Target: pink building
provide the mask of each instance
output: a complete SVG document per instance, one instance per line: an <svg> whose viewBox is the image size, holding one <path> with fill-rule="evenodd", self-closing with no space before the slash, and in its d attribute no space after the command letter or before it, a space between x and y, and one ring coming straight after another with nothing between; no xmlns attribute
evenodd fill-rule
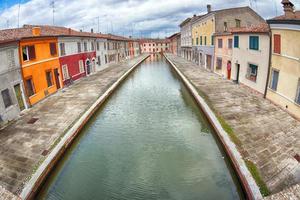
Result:
<svg viewBox="0 0 300 200"><path fill-rule="evenodd" d="M215 42L214 40L215 46L215 55L214 72L224 77L225 78L230 79L231 71L232 60L233 48L233 37L231 33L229 32L223 32L225 33L215 34Z"/></svg>
<svg viewBox="0 0 300 200"><path fill-rule="evenodd" d="M181 44L180 46L181 38L180 36L182 35L180 33L176 33L172 35L168 38L170 41L170 52L175 55L181 55L180 52Z"/></svg>
<svg viewBox="0 0 300 200"><path fill-rule="evenodd" d="M157 53L170 52L170 40L168 39L142 39L140 40L140 44L141 52L144 53Z"/></svg>

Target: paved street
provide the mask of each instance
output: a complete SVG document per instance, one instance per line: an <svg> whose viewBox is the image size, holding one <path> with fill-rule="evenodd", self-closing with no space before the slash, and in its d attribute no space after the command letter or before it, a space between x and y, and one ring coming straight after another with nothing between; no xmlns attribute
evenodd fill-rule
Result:
<svg viewBox="0 0 300 200"><path fill-rule="evenodd" d="M116 64L112 64L107 68L95 74L80 80L71 86L60 91L34 106L34 107L26 112L26 114L6 128L0 131L0 185L9 191L15 194L20 194L25 182L28 180L39 164L48 154L56 140L62 136L72 125L96 100L100 96L132 66L145 57L145 54L134 59Z"/></svg>
<svg viewBox="0 0 300 200"><path fill-rule="evenodd" d="M226 80L215 74L207 71L192 63L174 55L169 54L167 55L178 68L192 83L200 92L201 96L204 95L212 109L226 121L230 125L238 139L238 148L243 157L255 163L268 187L273 194L300 182L300 163L293 157L297 154L300 154L300 122L296 120L287 113L267 100L257 95L247 88L243 86L235 84L231 81Z"/></svg>

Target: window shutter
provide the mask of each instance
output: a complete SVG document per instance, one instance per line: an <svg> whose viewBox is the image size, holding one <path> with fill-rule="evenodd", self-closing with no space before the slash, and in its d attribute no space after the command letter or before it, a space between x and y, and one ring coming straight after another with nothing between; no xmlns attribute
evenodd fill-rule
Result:
<svg viewBox="0 0 300 200"><path fill-rule="evenodd" d="M52 56L53 54L53 56L57 54L56 43L50 43L50 52Z"/></svg>
<svg viewBox="0 0 300 200"><path fill-rule="evenodd" d="M32 45L33 46L28 46L29 58L31 60L35 59L36 57L35 51L35 47Z"/></svg>
<svg viewBox="0 0 300 200"><path fill-rule="evenodd" d="M281 52L281 35L275 34L274 35L274 53L276 53L280 54Z"/></svg>

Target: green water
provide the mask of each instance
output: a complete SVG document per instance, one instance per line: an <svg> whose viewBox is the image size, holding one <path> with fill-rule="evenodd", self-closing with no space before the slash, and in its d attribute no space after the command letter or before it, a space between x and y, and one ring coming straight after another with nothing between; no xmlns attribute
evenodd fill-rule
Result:
<svg viewBox="0 0 300 200"><path fill-rule="evenodd" d="M235 177L226 163L225 155L220 149L214 137L214 132L186 89L174 74L167 61L159 56L153 56L142 63L89 122L61 161L49 177L38 195L36 199L56 199L71 200L82 199L86 200L97 199L118 199L122 200L155 199L193 200L204 199L241 199L240 189L235 182Z"/></svg>

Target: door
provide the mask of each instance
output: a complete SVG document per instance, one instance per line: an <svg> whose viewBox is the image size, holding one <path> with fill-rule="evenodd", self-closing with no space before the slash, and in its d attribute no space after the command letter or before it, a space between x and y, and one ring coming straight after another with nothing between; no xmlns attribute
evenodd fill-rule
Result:
<svg viewBox="0 0 300 200"><path fill-rule="evenodd" d="M211 71L211 66L212 56L211 55L207 55L206 58L207 58L206 61L206 65L207 69L210 69Z"/></svg>
<svg viewBox="0 0 300 200"><path fill-rule="evenodd" d="M231 78L231 61L228 61L227 64L227 79L230 80Z"/></svg>
<svg viewBox="0 0 300 200"><path fill-rule="evenodd" d="M55 70L54 68L54 73L55 81L57 89L60 89L62 87L60 86L59 73L57 67Z"/></svg>
<svg viewBox="0 0 300 200"><path fill-rule="evenodd" d="M23 100L22 93L21 89L20 84L18 84L14 86L14 89L18 103L19 107L21 111L25 109L24 101Z"/></svg>
<svg viewBox="0 0 300 200"><path fill-rule="evenodd" d="M87 71L87 75L88 75L92 72L90 70L91 66L89 65L91 65L89 59L86 63Z"/></svg>
<svg viewBox="0 0 300 200"><path fill-rule="evenodd" d="M236 64L237 71L236 76L236 83L239 83L239 76L240 68L240 64Z"/></svg>

